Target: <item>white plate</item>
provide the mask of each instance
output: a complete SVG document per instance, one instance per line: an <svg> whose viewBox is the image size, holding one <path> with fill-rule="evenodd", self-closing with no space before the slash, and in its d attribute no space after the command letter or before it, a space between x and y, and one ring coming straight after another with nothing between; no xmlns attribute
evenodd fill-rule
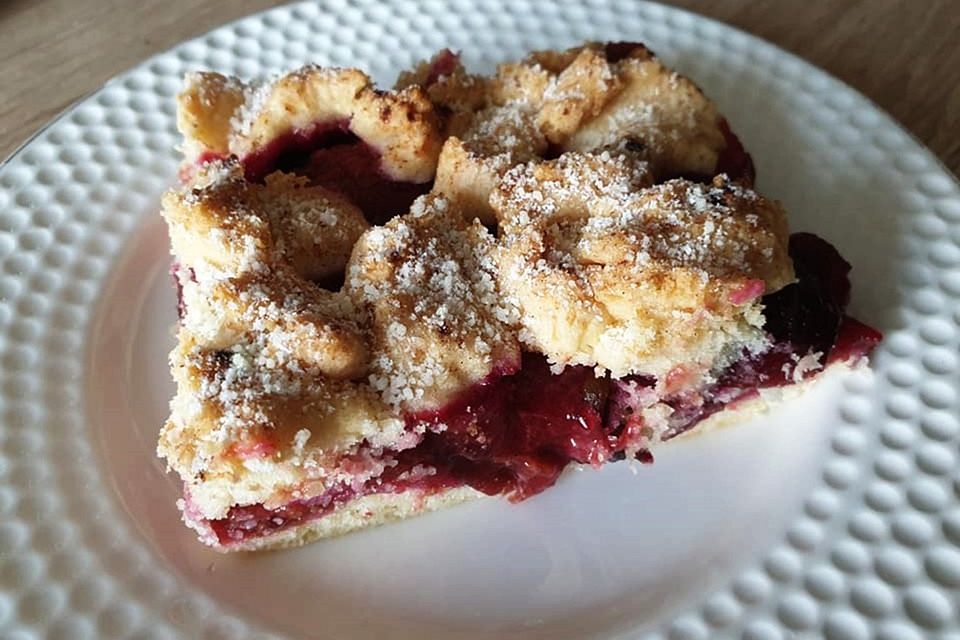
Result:
<svg viewBox="0 0 960 640"><path fill-rule="evenodd" d="M473 637L548 638L607 636L687 640L706 638L956 639L960 577L960 476L957 471L960 308L960 188L933 157L865 99L815 68L759 40L703 18L657 5L605 1L556 5L532 0L415 3L332 2L279 8L232 24L163 54L114 80L49 126L0 168L0 616L0 635L65 638L160 637ZM174 501L179 489L154 456L154 443L172 389L165 363L175 314L165 233L156 211L161 190L175 181L173 97L184 71L208 67L248 76L312 62L366 67L385 84L402 68L444 46L460 47L471 67L483 69L532 49L572 45L585 39L643 40L712 95L755 157L761 190L786 202L794 227L824 234L855 266L853 312L888 335L874 357L876 376L827 379L815 392L760 422L678 442L661 450L655 465L632 472L626 464L566 477L556 488L519 506L489 500L290 552L223 557L201 547L178 521Z"/></svg>

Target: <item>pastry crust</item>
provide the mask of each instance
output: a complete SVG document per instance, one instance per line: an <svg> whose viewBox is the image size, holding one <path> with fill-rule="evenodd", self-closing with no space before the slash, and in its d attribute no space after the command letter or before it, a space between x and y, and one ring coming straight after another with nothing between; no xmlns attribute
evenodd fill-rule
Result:
<svg viewBox="0 0 960 640"><path fill-rule="evenodd" d="M628 142L641 149L658 179L680 176L713 176L721 152L726 145L717 108L692 81L664 66L655 56L647 52L626 58L614 64L621 89L591 117L562 141L563 150L589 151L622 144Z"/></svg>
<svg viewBox="0 0 960 640"><path fill-rule="evenodd" d="M330 514L280 531L271 535L253 538L232 544L228 547L222 546L208 523L193 518L185 504L183 510L183 521L198 533L200 539L221 552L275 550L300 546L321 539L340 536L357 530L386 524L484 497L482 493L465 486L424 495L414 491L389 494L374 494L355 499L343 505Z"/></svg>
<svg viewBox="0 0 960 640"><path fill-rule="evenodd" d="M535 115L521 106L491 106L477 113L461 138L450 137L444 145L439 159L434 190L456 204L468 220L477 218L486 225L496 224L496 217L489 203L490 196L506 171L520 163L538 159L547 151L548 141L536 126Z"/></svg>
<svg viewBox="0 0 960 640"><path fill-rule="evenodd" d="M213 350L196 343L185 329L180 329L179 345L171 355L171 367L178 390L171 404L171 415L161 432L157 451L183 480L197 513L208 519L223 518L234 505L265 503L280 507L284 502L321 493L329 486L347 478L359 480L381 473L385 462L365 459L363 443L398 448L416 445L417 436L408 434L404 425L366 384L328 377L308 369L294 359L279 361L254 344L239 343L228 349Z"/></svg>

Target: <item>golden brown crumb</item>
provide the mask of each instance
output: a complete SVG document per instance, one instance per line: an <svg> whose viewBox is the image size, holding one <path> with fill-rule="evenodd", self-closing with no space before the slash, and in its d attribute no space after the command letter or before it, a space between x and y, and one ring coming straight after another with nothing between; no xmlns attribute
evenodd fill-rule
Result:
<svg viewBox="0 0 960 640"><path fill-rule="evenodd" d="M506 173L491 201L500 221L502 251L500 284L520 308L523 329L520 335L526 346L546 354L557 365L577 364L603 367L616 377L634 373L664 377L678 365L697 368L706 375L725 354L738 353L743 346L759 347L763 340L759 295L778 289L794 278L787 250L786 216L780 206L721 178L711 186L679 180L651 187L647 164L605 151L599 154L568 153L553 161L522 165Z"/></svg>
<svg viewBox="0 0 960 640"><path fill-rule="evenodd" d="M792 281L785 215L780 205L719 176L711 185L665 178L677 175L712 175L725 141L715 107L691 81L666 68L645 47L586 45L566 50L534 52L522 61L503 64L489 77L472 74L448 51L402 75L394 91L379 91L363 71L308 66L268 82L250 83L213 73L190 74L178 101L178 125L184 136L188 183L163 199L184 309L170 363L177 389L157 450L186 483L185 519L209 544L219 545L207 521L226 516L233 506L261 504L268 509L320 496L334 486L362 487L397 463L397 453L421 443L427 426L407 422L409 415L440 408L492 374L517 369L522 349L544 353L554 366L588 365L617 377L638 373L665 379L680 366L692 373L686 383L699 384L730 356L765 346L759 297ZM243 162L289 133L308 131L318 124L344 126L381 156L380 169L394 181L434 184L432 192L382 226L371 226L348 197L291 174L244 175ZM462 487L424 495L414 492L352 498L329 516L235 546L247 549L294 545L477 497L473 489ZM646 408L652 421L670 408L655 402ZM344 275L343 286L322 287Z"/></svg>

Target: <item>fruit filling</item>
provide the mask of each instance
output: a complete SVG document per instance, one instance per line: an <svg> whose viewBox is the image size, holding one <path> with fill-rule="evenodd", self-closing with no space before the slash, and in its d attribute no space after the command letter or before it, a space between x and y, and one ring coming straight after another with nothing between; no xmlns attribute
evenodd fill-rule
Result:
<svg viewBox="0 0 960 640"><path fill-rule="evenodd" d="M726 145L720 152L714 172L716 175L725 173L732 179L741 181L748 185L753 185L755 178L755 168L751 157L737 136L731 130L729 124L725 118L721 118L719 126L725 141Z"/></svg>
<svg viewBox="0 0 960 640"><path fill-rule="evenodd" d="M617 380L596 377L591 367L567 367L559 374L552 374L543 355L525 353L519 370L496 373L464 392L457 400L437 410L406 416L407 425L426 425L427 431L418 445L404 451L383 453L394 462L384 473L359 487L342 483L309 500L296 500L272 511L262 505L234 506L225 518L208 522L221 544L227 545L276 532L329 514L348 501L366 495L414 491L424 495L466 485L488 495L505 495L517 502L552 486L566 466L572 463L596 465L630 456L645 462L653 460L647 448L651 430L638 410L653 401L671 408L666 425L658 425L664 440L685 432L714 413L758 394L759 389L794 384L816 373L829 361L853 361L868 354L882 336L875 330L847 316L850 266L829 243L811 234L794 234L789 242L798 281L763 299L770 347L761 354L746 354L715 376L714 382L698 390L657 398L653 378L638 376Z"/></svg>
<svg viewBox="0 0 960 640"><path fill-rule="evenodd" d="M340 192L360 208L369 223L379 225L407 210L417 197L429 191L431 184L417 184L392 180L382 171L380 153L350 131L348 121L318 124L310 128L291 132L278 138L242 159L247 179L257 181L276 170L295 173L309 178L313 183Z"/></svg>

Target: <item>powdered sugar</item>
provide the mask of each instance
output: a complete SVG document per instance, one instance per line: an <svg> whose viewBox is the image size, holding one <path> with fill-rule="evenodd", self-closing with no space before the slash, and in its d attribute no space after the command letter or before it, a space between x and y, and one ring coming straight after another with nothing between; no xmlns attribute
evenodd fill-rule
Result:
<svg viewBox="0 0 960 640"><path fill-rule="evenodd" d="M505 303L497 288L493 238L480 224L464 225L459 211L448 211L448 201L434 195L416 201L409 215L391 221L387 226L367 232L348 275L347 289L362 306L370 310L378 355L372 363L370 381L387 403L397 407L436 401L425 396L455 390L487 375L498 359L515 350L516 341L512 327L516 320L516 309Z"/></svg>

